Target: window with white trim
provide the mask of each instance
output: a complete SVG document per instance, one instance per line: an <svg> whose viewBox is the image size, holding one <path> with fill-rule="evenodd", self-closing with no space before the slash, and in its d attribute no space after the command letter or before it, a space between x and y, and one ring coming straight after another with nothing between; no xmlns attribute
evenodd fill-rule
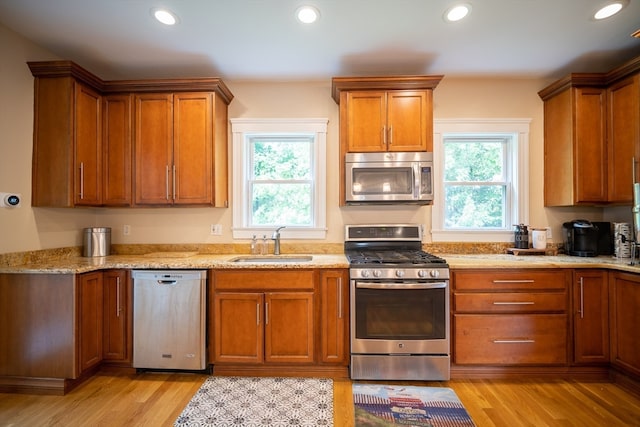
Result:
<svg viewBox="0 0 640 427"><path fill-rule="evenodd" d="M281 232L283 238L317 239L326 237L326 141L327 119L231 119L233 141L233 238L250 238L254 235L270 235L275 228L286 226Z"/></svg>
<svg viewBox="0 0 640 427"><path fill-rule="evenodd" d="M513 224L528 223L528 157L529 119L509 119L501 120L481 119L475 120L469 119L434 120L434 183L436 191L432 213L432 241L477 241L500 242L513 240Z"/></svg>

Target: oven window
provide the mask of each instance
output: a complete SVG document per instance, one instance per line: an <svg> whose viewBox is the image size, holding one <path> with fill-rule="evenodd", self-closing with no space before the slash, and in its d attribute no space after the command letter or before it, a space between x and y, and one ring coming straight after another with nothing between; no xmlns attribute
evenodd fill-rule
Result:
<svg viewBox="0 0 640 427"><path fill-rule="evenodd" d="M352 170L353 195L377 195L392 194L397 195L402 194L409 195L413 195L413 169L410 167L384 167L378 168L372 167L360 168L354 167Z"/></svg>
<svg viewBox="0 0 640 427"><path fill-rule="evenodd" d="M355 299L356 303L355 318L356 316L355 334L357 339L398 339L409 340L446 339L446 320L445 305L446 289L409 290L405 289L392 290L388 289L357 289Z"/></svg>

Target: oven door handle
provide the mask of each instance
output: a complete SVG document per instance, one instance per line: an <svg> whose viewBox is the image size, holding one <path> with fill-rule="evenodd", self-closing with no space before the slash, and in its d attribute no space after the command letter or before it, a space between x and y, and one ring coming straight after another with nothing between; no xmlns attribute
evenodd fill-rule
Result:
<svg viewBox="0 0 640 427"><path fill-rule="evenodd" d="M444 282L416 283L384 283L356 282L354 287L361 289L433 289L446 288L448 283Z"/></svg>

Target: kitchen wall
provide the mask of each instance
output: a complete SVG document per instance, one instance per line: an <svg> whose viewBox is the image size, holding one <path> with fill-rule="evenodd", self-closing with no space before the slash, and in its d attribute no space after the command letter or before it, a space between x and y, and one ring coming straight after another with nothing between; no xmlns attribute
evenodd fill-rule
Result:
<svg viewBox="0 0 640 427"><path fill-rule="evenodd" d="M0 25L0 94L0 192L22 193L23 204L20 208L0 209L0 253L4 253L82 245L82 227L107 226L113 229L112 243L231 243L232 209L212 208L146 209L62 209L30 207L31 163L33 112L33 79L27 66L26 61L61 59ZM531 79L479 78L462 78L446 76L434 92L434 118L531 118L530 151L530 224L536 226L552 226L555 240L559 240L561 223L577 217L598 220L610 220L602 209L586 208L545 209L543 205L542 170L543 149L542 104L536 92L551 82ZM338 168L338 107L330 96L331 81L288 82L236 81L226 76L225 81L235 96L229 107L229 117L301 117L328 118L327 160L331 172ZM384 206L380 207L338 207L338 174L330 172L327 176L327 223L329 227L326 243L338 243L344 241L343 226L350 223L409 222L425 223L429 231L431 224L431 207ZM222 224L222 236L210 236L210 224ZM125 224L130 226L131 234L125 237L122 231ZM621 209L612 216L627 214L625 209Z"/></svg>

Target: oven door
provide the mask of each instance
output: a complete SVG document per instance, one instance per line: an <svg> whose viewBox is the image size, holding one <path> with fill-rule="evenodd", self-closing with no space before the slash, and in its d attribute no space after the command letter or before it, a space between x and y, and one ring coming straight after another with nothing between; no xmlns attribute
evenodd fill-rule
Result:
<svg viewBox="0 0 640 427"><path fill-rule="evenodd" d="M351 280L351 354L432 354L449 355L449 281L388 282Z"/></svg>

